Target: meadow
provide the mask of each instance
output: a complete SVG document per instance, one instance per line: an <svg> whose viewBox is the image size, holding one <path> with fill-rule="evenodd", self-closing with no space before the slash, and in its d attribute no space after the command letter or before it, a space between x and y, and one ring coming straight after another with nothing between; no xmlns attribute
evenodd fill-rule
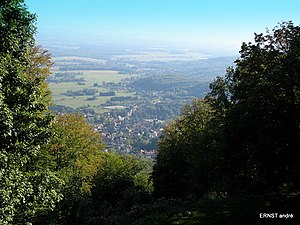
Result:
<svg viewBox="0 0 300 225"><path fill-rule="evenodd" d="M48 83L52 93L52 101L54 104L68 106L75 108L79 107L88 106L93 106L98 107L99 105L104 103L112 97L108 96L99 96L94 100L87 100L87 98L93 97L93 95L87 96L89 95L81 96L67 96L62 94L65 93L69 90L76 91L86 89L94 89L98 91L97 95L101 92L106 92L111 90L110 88L102 84L106 84L111 82L115 83L119 83L122 79L129 78L130 75L121 74L117 71L99 70L72 70L72 72L82 73L85 80L85 82L80 84L74 82ZM114 90L117 96L132 96L133 94L126 90ZM62 71L52 71L53 75ZM100 85L98 87L94 87L95 82Z"/></svg>

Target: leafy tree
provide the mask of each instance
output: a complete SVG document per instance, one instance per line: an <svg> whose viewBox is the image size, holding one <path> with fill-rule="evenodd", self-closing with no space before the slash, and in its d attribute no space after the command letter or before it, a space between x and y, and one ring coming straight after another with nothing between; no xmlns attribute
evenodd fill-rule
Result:
<svg viewBox="0 0 300 225"><path fill-rule="evenodd" d="M152 182L150 181L148 172L146 171L147 167L146 163L132 156L107 153L104 158L104 161L97 173L94 180L94 186L92 189L92 198L94 210L96 224L116 224L114 222L118 217L123 215L134 207L149 202L152 191ZM123 224L121 221L117 224Z"/></svg>
<svg viewBox="0 0 300 225"><path fill-rule="evenodd" d="M181 197L187 194L201 194L211 191L224 191L232 193L236 193L242 190L254 192L278 191L283 188L299 189L299 168L300 161L298 152L300 148L300 111L299 107L300 95L300 26L294 26L292 22L280 24L265 35L261 34L255 34L255 43L243 43L235 68L228 68L225 78L218 77L210 86L211 91L204 99L187 107L180 117L166 127L159 141L159 152L153 174L155 191L158 196Z"/></svg>
<svg viewBox="0 0 300 225"><path fill-rule="evenodd" d="M59 172L65 180L72 179L74 176L81 180L76 180L78 186L85 192L89 192L91 187L91 181L96 173L102 161L102 153L103 147L101 135L95 131L91 126L87 124L83 116L78 114L65 114L56 116L55 122L54 122L52 127L53 131L53 135L48 145L44 146L39 163L41 167L47 166L52 171Z"/></svg>
<svg viewBox="0 0 300 225"><path fill-rule="evenodd" d="M18 59L26 60L26 55L29 49L34 46L35 42L34 37L36 30L34 23L36 19L36 16L28 11L26 6L23 0L2 0L0 3L0 18L1 24L0 47L0 51L1 55L11 55L13 58Z"/></svg>
<svg viewBox="0 0 300 225"><path fill-rule="evenodd" d="M60 178L64 180L65 184L63 191L64 196L63 200L58 203L54 211L41 216L36 220L36 224L98 224L94 221L107 224L107 220L112 221L114 217L128 211L131 207L149 200L152 186L149 180L149 175L145 170L147 165L134 157L126 156L103 152L103 146L101 137L99 133L94 131L92 127L87 124L83 116L76 114L66 114L57 116L53 125L53 135L49 144L44 147L40 156L38 165L42 168L48 168L52 171L56 172Z"/></svg>
<svg viewBox="0 0 300 225"><path fill-rule="evenodd" d="M228 82L229 94L232 105L228 113L228 123L227 136L228 142L226 156L228 160L228 168L237 179L238 183L245 187L251 185L261 190L268 188L277 187L287 184L291 184L296 185L299 180L299 172L297 168L299 164L298 150L300 149L300 124L299 120L300 82L300 63L299 59L300 51L300 26L294 26L292 22L282 23L266 35L260 34L255 34L255 44L249 43L244 43L240 52L241 56L236 62L236 68L229 70L226 80Z"/></svg>
<svg viewBox="0 0 300 225"><path fill-rule="evenodd" d="M218 157L215 144L215 135L213 129L210 129L210 124L215 115L213 110L207 101L201 99L186 105L180 117L176 120L170 123L164 130L159 142L159 152L153 174L153 178L156 196L180 197L191 194L201 195L210 190L215 185L214 180L217 170L216 161Z"/></svg>
<svg viewBox="0 0 300 225"><path fill-rule="evenodd" d="M28 74L28 78L33 81L37 82L41 88L40 93L45 102L49 103L51 100L51 92L45 79L49 76L50 72L51 74L50 69L53 64L51 57L51 55L47 50L40 47L34 46L33 47L32 46L27 54L29 58L29 61L27 66L26 67L26 74Z"/></svg>
<svg viewBox="0 0 300 225"><path fill-rule="evenodd" d="M87 124L83 116L78 114L65 114L56 116L55 120L52 126L53 134L49 143L43 147L38 162L38 167L43 168L47 168L51 171L54 171L64 182L64 187L62 191L64 196L61 202L59 202L53 212L40 216L36 222L38 224L54 223L55 224L66 224L70 223L75 224L82 224L85 212L87 212L86 207L90 207L90 191L93 184L93 180L99 168L103 163L103 157L104 157L102 140L101 136L98 132L94 131L92 127Z"/></svg>
<svg viewBox="0 0 300 225"><path fill-rule="evenodd" d="M61 196L58 189L62 182L51 172L46 170L38 170L35 166L34 161L39 152L40 147L46 143L51 134L50 124L52 119L52 115L47 110L49 99L43 98L46 94L45 78L49 73L43 69L48 68L48 63L50 59L39 53L34 54L30 51L34 49L35 16L29 12L21 0L8 1L4 0L0 2L0 131L0 224L23 224L32 222L35 215L48 209L54 208L56 202L60 200ZM36 57L40 57L39 63L30 60Z"/></svg>

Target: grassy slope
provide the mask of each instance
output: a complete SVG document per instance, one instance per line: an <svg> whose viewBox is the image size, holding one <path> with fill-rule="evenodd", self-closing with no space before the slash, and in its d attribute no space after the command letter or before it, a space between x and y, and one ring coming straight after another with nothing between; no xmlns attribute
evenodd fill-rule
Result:
<svg viewBox="0 0 300 225"><path fill-rule="evenodd" d="M136 221L131 225L168 225L179 224L190 225L194 224L201 225L244 225L267 224L298 225L300 224L299 216L300 214L300 196L296 197L272 197L248 198L227 199L215 200L206 200L194 201L178 202L174 204L170 203L158 206L155 210L151 209L151 213L144 212L144 217ZM284 214L289 213L293 213L294 219L289 219L278 218L276 219L259 219L260 213L279 213Z"/></svg>

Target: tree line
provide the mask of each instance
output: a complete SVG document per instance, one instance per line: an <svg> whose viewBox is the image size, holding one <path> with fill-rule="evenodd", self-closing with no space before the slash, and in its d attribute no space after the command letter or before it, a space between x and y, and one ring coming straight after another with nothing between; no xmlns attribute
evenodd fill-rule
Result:
<svg viewBox="0 0 300 225"><path fill-rule="evenodd" d="M50 55L47 51L37 47L34 39L36 15L30 13L22 0L5 0L0 2L0 129L0 224L83 224L83 221L93 223L92 219L102 224L109 224L106 220L104 215L117 214L139 203L143 198L147 199L153 185L148 178L149 171L147 163L140 161L133 157L107 153L104 150L100 134L96 133L85 121L83 116L76 114L70 114L55 116L48 109L51 99L50 91L45 80L50 73L52 63ZM91 209L87 211L87 207Z"/></svg>
<svg viewBox="0 0 300 225"><path fill-rule="evenodd" d="M227 68L226 77L218 77L210 85L211 92L203 99L196 100L191 104L185 107L180 117L168 125L165 129L159 143L159 152L153 175L156 196L179 197L190 195L202 196L211 192L219 193L221 195L237 195L243 192L256 194L271 193L277 193L282 190L289 191L299 190L299 181L300 117L299 105L300 97L300 26L294 26L292 22L283 22L266 34L255 34L255 43L243 43L240 52L240 57L235 61L236 67Z"/></svg>

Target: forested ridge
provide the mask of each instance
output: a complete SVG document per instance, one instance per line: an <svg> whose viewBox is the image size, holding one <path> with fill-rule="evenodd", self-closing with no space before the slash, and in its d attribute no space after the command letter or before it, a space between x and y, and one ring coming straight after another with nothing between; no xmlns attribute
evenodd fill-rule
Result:
<svg viewBox="0 0 300 225"><path fill-rule="evenodd" d="M228 68L225 76L216 78L210 85L210 91L205 98L195 100L183 108L181 115L166 126L159 140L159 152L153 168L147 161L132 156L122 155L105 151L100 133L94 131L81 114L69 114L55 115L47 108L51 103L51 94L46 82L52 63L50 53L36 45L34 37L36 33L36 15L29 12L23 0L1 0L0 5L0 224L9 225L25 224L42 225L158 224L264 224L265 220L260 220L260 213L281 213L290 215L294 218L286 218L285 224L298 224L299 191L300 107L300 27L290 22L283 22L265 34L255 34L255 43L243 43L234 67ZM282 224L282 221L272 220L273 224Z"/></svg>

